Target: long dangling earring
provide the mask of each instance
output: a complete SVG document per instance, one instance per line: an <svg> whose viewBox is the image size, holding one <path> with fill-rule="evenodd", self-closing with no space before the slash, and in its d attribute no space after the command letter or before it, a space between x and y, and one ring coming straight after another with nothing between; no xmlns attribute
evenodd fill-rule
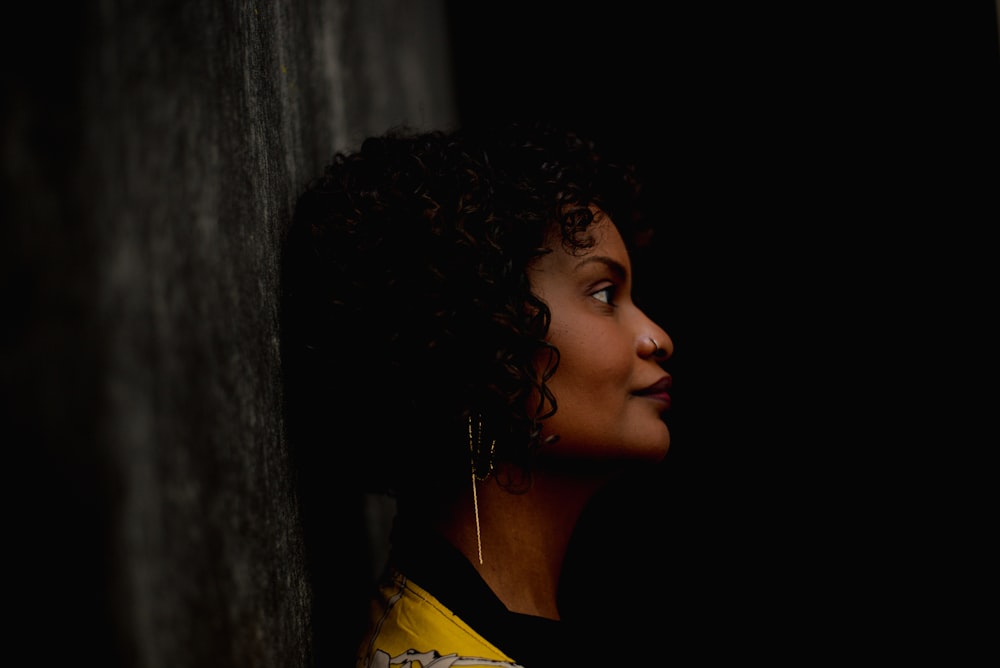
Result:
<svg viewBox="0 0 1000 668"><path fill-rule="evenodd" d="M477 467L477 460L481 460L483 456L483 425L481 416L477 415L474 419L471 414L468 419L468 430L471 466L471 479L477 539L477 544L479 563L483 563L476 483L487 479L494 469L495 439L490 440L489 450L484 473L482 463Z"/></svg>

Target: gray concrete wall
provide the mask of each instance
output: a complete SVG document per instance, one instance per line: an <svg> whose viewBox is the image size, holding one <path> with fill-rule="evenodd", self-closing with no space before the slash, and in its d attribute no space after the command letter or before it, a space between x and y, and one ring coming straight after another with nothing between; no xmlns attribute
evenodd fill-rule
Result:
<svg viewBox="0 0 1000 668"><path fill-rule="evenodd" d="M27 664L140 668L294 667L335 664L346 641L317 626L281 411L277 320L278 244L298 191L333 153L368 134L398 123L426 126L452 123L451 81L441 1L129 2L8 7L3 25L3 99L0 103L0 217L0 289L6 305L0 383L8 461L8 574L15 582L13 641ZM353 531L343 558L363 563L372 557L359 532L360 507L347 506L331 511L330 530ZM331 485L345 472L331 470Z"/></svg>

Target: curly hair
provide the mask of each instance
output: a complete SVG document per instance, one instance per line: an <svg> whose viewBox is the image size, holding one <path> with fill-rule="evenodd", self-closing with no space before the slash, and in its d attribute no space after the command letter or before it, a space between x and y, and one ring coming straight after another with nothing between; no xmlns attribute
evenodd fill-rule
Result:
<svg viewBox="0 0 1000 668"><path fill-rule="evenodd" d="M491 439L496 439L495 456L528 475L533 454L543 447L540 424L559 409L547 382L558 366L559 352L547 340L551 312L532 291L526 269L544 253L547 240L558 238L570 253L591 247L592 204L610 214L628 243L639 230L639 185L634 166L602 155L592 140L545 122L442 131L418 132L402 127L364 141L357 152L337 152L321 177L310 183L298 200L285 243L283 260L282 337L286 379L286 405L297 432L293 446L306 466L344 461L339 445L352 451L350 480L365 489L398 495L464 483L469 472L468 418L479 414Z"/></svg>

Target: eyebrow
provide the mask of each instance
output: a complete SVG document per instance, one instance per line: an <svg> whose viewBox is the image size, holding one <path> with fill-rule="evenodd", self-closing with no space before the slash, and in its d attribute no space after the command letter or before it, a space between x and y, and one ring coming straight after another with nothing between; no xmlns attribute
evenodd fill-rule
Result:
<svg viewBox="0 0 1000 668"><path fill-rule="evenodd" d="M602 264L610 271L616 275L619 280L626 280L628 273L624 265L612 258L607 256L591 256L586 258L577 264L574 270L577 271L589 264L594 263Z"/></svg>

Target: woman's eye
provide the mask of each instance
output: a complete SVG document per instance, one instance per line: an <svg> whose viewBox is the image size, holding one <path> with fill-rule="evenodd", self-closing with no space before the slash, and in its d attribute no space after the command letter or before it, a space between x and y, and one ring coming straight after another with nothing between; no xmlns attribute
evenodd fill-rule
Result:
<svg viewBox="0 0 1000 668"><path fill-rule="evenodd" d="M616 291L616 286L611 285L594 292L591 296L604 303L610 305L614 305L614 298Z"/></svg>

